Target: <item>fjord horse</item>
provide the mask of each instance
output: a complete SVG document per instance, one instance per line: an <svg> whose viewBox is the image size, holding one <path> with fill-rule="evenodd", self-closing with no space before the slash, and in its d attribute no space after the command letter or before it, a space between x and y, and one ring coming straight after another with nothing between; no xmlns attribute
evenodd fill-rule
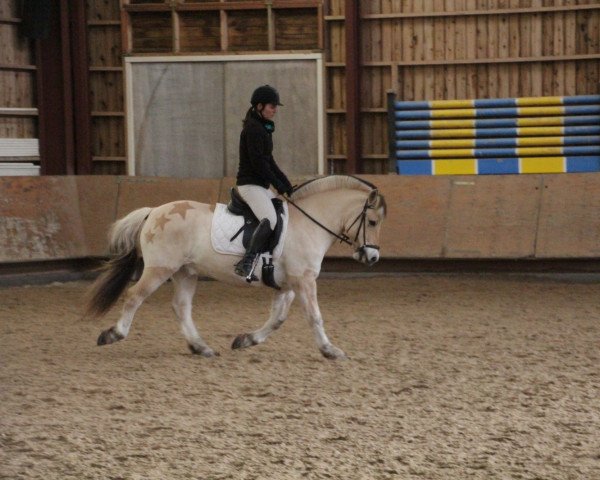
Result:
<svg viewBox="0 0 600 480"><path fill-rule="evenodd" d="M110 251L114 256L92 288L88 305L88 314L102 315L112 307L128 286L136 269L143 259L143 270L137 282L127 290L121 315L116 325L102 332L97 343L101 345L113 343L127 337L135 313L145 299L170 278L175 288L172 305L189 348L193 353L208 357L216 354L201 337L192 319L192 299L197 288L199 275L247 288L249 284L243 278L234 274L234 265L240 257L217 253L210 242L213 209L210 205L191 201L176 201L153 208L147 207L133 211L112 225L109 240ZM285 321L292 301L298 296L311 326L319 349L323 356L330 359L345 358L345 353L331 343L325 332L317 298L316 282L324 256L334 241L338 239L352 246L355 260L371 265L379 260L378 242L381 226L386 214L385 199L372 184L352 176L334 175L308 181L296 189L289 199L288 224L281 255L273 261L275 282L282 288L275 291L270 316L260 329L236 336L231 348L242 348L260 344ZM262 286L261 282L253 282L251 287Z"/></svg>

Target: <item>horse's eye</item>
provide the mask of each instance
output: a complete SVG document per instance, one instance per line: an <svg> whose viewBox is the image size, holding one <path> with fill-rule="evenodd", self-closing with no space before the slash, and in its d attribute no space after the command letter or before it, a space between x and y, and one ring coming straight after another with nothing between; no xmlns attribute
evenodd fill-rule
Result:
<svg viewBox="0 0 600 480"><path fill-rule="evenodd" d="M368 222L370 226L375 226L377 225L377 221L373 220L369 220Z"/></svg>

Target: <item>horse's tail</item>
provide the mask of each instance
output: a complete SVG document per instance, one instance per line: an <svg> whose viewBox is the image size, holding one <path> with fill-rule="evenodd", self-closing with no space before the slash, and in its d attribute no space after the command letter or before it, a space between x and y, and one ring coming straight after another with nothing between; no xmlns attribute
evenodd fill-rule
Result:
<svg viewBox="0 0 600 480"><path fill-rule="evenodd" d="M87 314L93 316L103 315L115 304L127 286L139 262L137 249L136 245L144 222L152 209L147 206L136 210L114 223L109 231L109 253L115 257L107 262L102 268L103 272L94 284L90 292L87 308Z"/></svg>

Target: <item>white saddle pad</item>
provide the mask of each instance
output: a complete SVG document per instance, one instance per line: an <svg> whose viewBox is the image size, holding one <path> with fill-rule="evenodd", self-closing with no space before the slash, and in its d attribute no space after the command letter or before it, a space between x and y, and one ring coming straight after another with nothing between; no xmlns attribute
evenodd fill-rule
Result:
<svg viewBox="0 0 600 480"><path fill-rule="evenodd" d="M238 255L243 255L245 252L242 242L243 233L239 234L233 242L231 238L239 231L243 224L243 216L231 214L225 204L216 203L211 228L211 242L214 250L219 253L223 254ZM277 259L281 255L287 230L288 220L288 205L284 202L283 206L284 210L282 232L278 244L273 252L273 259Z"/></svg>

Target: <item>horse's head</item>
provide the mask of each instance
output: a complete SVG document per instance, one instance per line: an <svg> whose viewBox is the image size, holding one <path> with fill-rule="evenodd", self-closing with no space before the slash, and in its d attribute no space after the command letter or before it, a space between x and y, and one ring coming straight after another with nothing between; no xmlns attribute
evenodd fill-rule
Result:
<svg viewBox="0 0 600 480"><path fill-rule="evenodd" d="M379 261L379 238L381 226L386 214L387 208L384 196L380 194L377 189L372 189L364 203L362 210L358 215L346 229L346 236L352 241L352 245L355 249L353 256L354 259L370 266Z"/></svg>
<svg viewBox="0 0 600 480"><path fill-rule="evenodd" d="M386 203L384 198L373 184L359 178L347 175L332 175L310 180L297 187L292 198L287 200L315 224L342 242L354 247L353 258L370 266L379 260L379 249L378 242L382 223L386 215ZM318 211L326 207L321 213L322 220L326 213L330 217L323 223L314 217L295 202L308 199L313 210ZM336 225L336 231L331 230L328 226ZM324 197L316 194L329 195Z"/></svg>

